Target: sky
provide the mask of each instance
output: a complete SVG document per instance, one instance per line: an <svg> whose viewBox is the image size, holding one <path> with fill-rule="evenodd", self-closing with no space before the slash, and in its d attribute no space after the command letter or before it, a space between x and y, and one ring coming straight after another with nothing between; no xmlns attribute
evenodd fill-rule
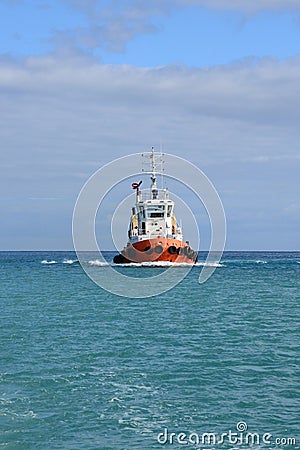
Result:
<svg viewBox="0 0 300 450"><path fill-rule="evenodd" d="M223 203L227 221L227 250L300 250L299 226L300 212L299 188L300 158L300 0L151 0L50 0L0 0L0 250L64 250L73 248L71 226L73 209L80 190L87 180L98 168L116 158L132 153L150 151L151 147L185 158L198 166L213 182ZM208 226L201 207L193 196L185 192L183 196L195 215L203 238L200 249L209 248ZM97 220L104 249L112 248L109 223L112 214L109 200ZM129 213L119 220L124 230L124 244L127 238ZM129 183L125 196L131 194ZM188 239L189 227L183 229Z"/></svg>

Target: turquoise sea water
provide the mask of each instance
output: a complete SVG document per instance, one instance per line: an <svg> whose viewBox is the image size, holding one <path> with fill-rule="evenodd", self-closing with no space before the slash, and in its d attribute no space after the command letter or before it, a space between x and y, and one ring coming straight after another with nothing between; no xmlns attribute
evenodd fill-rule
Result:
<svg viewBox="0 0 300 450"><path fill-rule="evenodd" d="M197 282L201 266L193 268L186 278L172 290L159 296L142 299L119 297L102 290L87 277L72 252L1 252L0 257L0 294L1 298L0 359L0 448L12 450L54 450L58 449L77 450L187 448L196 449L251 449L268 448L299 449L299 333L300 253L224 253L221 265L207 282L201 286ZM136 277L162 269L137 267L127 268ZM217 442L208 441L203 433L215 433ZM249 433L257 434L245 443L247 431L242 431L247 425ZM238 432L239 443L233 434L221 437L222 433Z"/></svg>

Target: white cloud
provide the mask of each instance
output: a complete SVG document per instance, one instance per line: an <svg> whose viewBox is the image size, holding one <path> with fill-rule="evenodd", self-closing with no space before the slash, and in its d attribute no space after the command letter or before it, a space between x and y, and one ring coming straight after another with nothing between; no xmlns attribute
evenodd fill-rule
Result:
<svg viewBox="0 0 300 450"><path fill-rule="evenodd" d="M236 196L225 196L226 208L233 211L243 220L243 210L255 218L259 208L271 217L280 205L297 203L299 158L300 72L300 57L280 62L275 60L245 61L231 65L205 69L178 67L140 68L129 66L113 66L97 64L94 60L74 55L68 58L61 59L53 57L37 58L15 61L8 58L0 60L0 149L1 165L0 190L12 197L62 197L67 200L56 205L56 211L49 223L65 217L66 211L71 211L75 198L83 183L94 170L112 159L129 153L145 151L162 143L165 151L183 156L205 169L221 192L238 190L238 206ZM10 206L6 203L7 217Z"/></svg>
<svg viewBox="0 0 300 450"><path fill-rule="evenodd" d="M142 34L159 32L154 23L154 19L171 13L178 8L186 8L190 6L202 7L219 10L232 10L237 11L245 15L256 13L262 11L289 11L300 12L300 0L263 0L257 1L247 0L154 0L147 2L143 0L115 0L104 3L98 0L64 0L66 4L84 14L88 22L86 26L54 31L52 42L59 46L78 47L92 52L95 48L118 52L122 52L129 41Z"/></svg>
<svg viewBox="0 0 300 450"><path fill-rule="evenodd" d="M1 131L8 144L17 147L21 141L20 134L31 142L39 138L45 148L49 147L49 133L53 132L50 144L64 142L62 152L69 152L72 147L66 140L66 133L71 140L75 140L75 147L83 149L84 139L94 142L93 149L100 137L103 144L103 137L117 139L121 142L144 142L164 140L171 141L173 146L185 137L193 147L198 147L192 142L195 137L199 143L199 136L215 152L220 153L219 142L223 138L222 149L227 141L231 141L231 149L224 157L242 157L243 152L258 158L273 157L280 150L279 143L281 138L289 141L289 147L282 149L288 154L295 154L299 151L295 139L298 134L298 118L300 114L300 61L298 57L281 62L269 58L256 61L246 60L235 64L204 69L172 66L153 68L138 68L131 66L119 66L101 65L90 59L76 55L66 60L53 57L31 58L19 62L3 58L0 67L0 87L2 94ZM241 152L238 141L246 133L249 142L255 143L255 147L250 147ZM210 159L210 155L203 155L204 161ZM20 132L15 133L16 126Z"/></svg>
<svg viewBox="0 0 300 450"><path fill-rule="evenodd" d="M79 27L68 30L55 31L51 40L55 44L58 49L63 48L75 48L90 51L100 48L115 52L123 52L126 43L138 35L148 33L152 33L158 30L150 24L142 23L138 21L131 23L125 20L119 18L115 18L108 23L100 24L92 24L88 27Z"/></svg>
<svg viewBox="0 0 300 450"><path fill-rule="evenodd" d="M87 25L68 29L57 30L53 32L52 42L59 47L79 48L91 51L97 48L104 49L115 52L122 52L128 42L138 35L157 32L158 30L152 21L153 17L163 15L169 12L171 6L168 1L166 3L155 1L150 2L128 1L110 1L105 4L96 0L64 0L67 5L79 11L85 15L87 20Z"/></svg>
<svg viewBox="0 0 300 450"><path fill-rule="evenodd" d="M114 52L120 52L124 51L126 44L139 35L159 32L160 30L156 23L156 19L169 14L179 9L183 9L192 6L218 10L231 10L239 12L245 16L262 11L290 11L300 13L300 0L262 0L258 1L248 0L155 0L148 1L142 0L108 0L104 2L100 0L62 0L70 9L70 15L74 9L84 16L84 25L68 27L53 28L50 40L58 49L75 49L90 53L97 49L103 49ZM20 4L26 7L29 0L0 0L0 2L13 6ZM35 0L36 9L51 7L51 3L45 3Z"/></svg>

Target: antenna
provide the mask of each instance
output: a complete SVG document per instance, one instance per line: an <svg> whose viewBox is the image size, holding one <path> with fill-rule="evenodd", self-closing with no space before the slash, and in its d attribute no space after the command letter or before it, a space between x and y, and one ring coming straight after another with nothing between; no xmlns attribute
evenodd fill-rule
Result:
<svg viewBox="0 0 300 450"><path fill-rule="evenodd" d="M155 160L154 147L152 147L151 154L151 158L152 172L151 176L152 184L152 190L157 188L156 183L156 167Z"/></svg>
<svg viewBox="0 0 300 450"><path fill-rule="evenodd" d="M156 188L156 182L157 174L161 175L162 181L162 185L163 183L163 176L164 170L163 166L164 162L163 158L164 154L162 152L158 153L155 153L154 148L153 146L150 153L142 153L142 170L140 170L144 173L150 174L150 177L154 186L152 183L152 187Z"/></svg>

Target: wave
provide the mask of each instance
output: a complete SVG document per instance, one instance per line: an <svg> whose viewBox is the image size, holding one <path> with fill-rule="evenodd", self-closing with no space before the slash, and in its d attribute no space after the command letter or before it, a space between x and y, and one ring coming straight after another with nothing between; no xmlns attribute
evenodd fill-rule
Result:
<svg viewBox="0 0 300 450"><path fill-rule="evenodd" d="M112 266L116 266L116 267L120 266L125 267L160 267L158 268L165 267L191 267L191 264L185 263L179 263L164 261L148 261L150 262L134 263L112 264Z"/></svg>
<svg viewBox="0 0 300 450"><path fill-rule="evenodd" d="M102 260L91 260L87 263L93 266L103 267L107 266L118 267L171 267L192 267L196 266L219 267L224 267L224 264L218 263L212 263L198 262L192 265L188 263L180 263L165 261L153 261L137 263L126 263L118 264L100 261Z"/></svg>
<svg viewBox="0 0 300 450"><path fill-rule="evenodd" d="M61 262L64 264L72 264L78 262L78 260L76 259L70 259L66 258ZM58 264L58 261L54 260L48 260L46 259L41 261L41 264Z"/></svg>
<svg viewBox="0 0 300 450"><path fill-rule="evenodd" d="M184 263L180 263L165 261L153 261L138 263L130 263L116 264L112 262L105 261L98 259L94 259L96 260L91 260L84 262L92 266L103 267L111 266L112 267L200 267L204 266L211 267L226 267L224 264L211 262L205 263L207 262L198 262L194 264ZM65 258L61 263L63 264L67 264L71 265L78 262L78 259ZM46 259L41 261L41 264L50 265L59 263L59 261L53 260L48 260Z"/></svg>
<svg viewBox="0 0 300 450"><path fill-rule="evenodd" d="M97 266L101 267L103 266L107 266L111 265L110 263L106 262L96 259L97 260L92 260L88 261L88 265L89 264L93 266Z"/></svg>
<svg viewBox="0 0 300 450"><path fill-rule="evenodd" d="M226 265L221 263L213 263L213 262L211 263L207 262L209 263L203 262L198 262L194 265L196 266L200 266L213 267L226 267Z"/></svg>
<svg viewBox="0 0 300 450"><path fill-rule="evenodd" d="M263 260L256 260L255 262L258 264L267 264L267 261Z"/></svg>

